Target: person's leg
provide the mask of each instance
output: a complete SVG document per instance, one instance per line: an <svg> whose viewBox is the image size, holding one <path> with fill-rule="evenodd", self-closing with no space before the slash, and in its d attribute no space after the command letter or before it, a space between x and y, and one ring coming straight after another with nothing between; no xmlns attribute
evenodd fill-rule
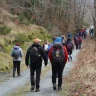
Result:
<svg viewBox="0 0 96 96"><path fill-rule="evenodd" d="M72 61L72 50L70 50L70 57Z"/></svg>
<svg viewBox="0 0 96 96"><path fill-rule="evenodd" d="M76 44L76 51L78 48L78 44Z"/></svg>
<svg viewBox="0 0 96 96"><path fill-rule="evenodd" d="M55 64L52 64L52 77L53 89L56 90L56 78L57 70Z"/></svg>
<svg viewBox="0 0 96 96"><path fill-rule="evenodd" d="M58 67L58 90L61 90L62 84L62 79L63 71L65 66L66 65L62 63L62 65Z"/></svg>
<svg viewBox="0 0 96 96"><path fill-rule="evenodd" d="M17 73L19 77L20 75L20 61L17 61Z"/></svg>
<svg viewBox="0 0 96 96"><path fill-rule="evenodd" d="M31 90L34 90L35 85L34 76L35 69L34 68L33 69L31 65L30 68L30 78L31 86Z"/></svg>
<svg viewBox="0 0 96 96"><path fill-rule="evenodd" d="M70 58L70 54L69 50L67 50L68 54L68 62Z"/></svg>
<svg viewBox="0 0 96 96"><path fill-rule="evenodd" d="M36 69L36 91L39 91L40 85L40 78L41 72L41 68L37 68L39 69Z"/></svg>
<svg viewBox="0 0 96 96"><path fill-rule="evenodd" d="M16 67L16 61L13 61L13 77L15 77Z"/></svg>

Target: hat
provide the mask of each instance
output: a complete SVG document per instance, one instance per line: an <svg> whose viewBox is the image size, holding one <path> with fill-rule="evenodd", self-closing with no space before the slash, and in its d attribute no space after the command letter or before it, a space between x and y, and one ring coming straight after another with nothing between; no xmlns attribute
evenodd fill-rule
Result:
<svg viewBox="0 0 96 96"><path fill-rule="evenodd" d="M60 42L61 44L62 40L61 37L57 37L54 41L55 42Z"/></svg>
<svg viewBox="0 0 96 96"><path fill-rule="evenodd" d="M33 40L35 41L33 42L38 43L42 41L38 38L37 38Z"/></svg>
<svg viewBox="0 0 96 96"><path fill-rule="evenodd" d="M17 42L16 46L20 46L19 42L18 44Z"/></svg>

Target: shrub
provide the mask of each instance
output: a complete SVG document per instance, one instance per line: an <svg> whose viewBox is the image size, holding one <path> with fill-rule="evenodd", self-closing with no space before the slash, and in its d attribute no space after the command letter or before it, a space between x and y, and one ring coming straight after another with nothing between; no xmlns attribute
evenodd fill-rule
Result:
<svg viewBox="0 0 96 96"><path fill-rule="evenodd" d="M24 35L26 34L19 33L18 34L15 38L14 43L20 42L19 43L29 42L29 40L28 36Z"/></svg>
<svg viewBox="0 0 96 96"><path fill-rule="evenodd" d="M6 35L10 33L11 32L11 28L8 28L7 26L4 26L0 27L0 34L2 35Z"/></svg>

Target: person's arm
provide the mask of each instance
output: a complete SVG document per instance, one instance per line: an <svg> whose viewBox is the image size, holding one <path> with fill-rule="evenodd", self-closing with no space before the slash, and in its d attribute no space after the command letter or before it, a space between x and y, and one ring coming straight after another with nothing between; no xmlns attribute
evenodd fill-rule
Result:
<svg viewBox="0 0 96 96"><path fill-rule="evenodd" d="M25 63L28 68L29 64L29 48L26 53L25 59Z"/></svg>
<svg viewBox="0 0 96 96"><path fill-rule="evenodd" d="M52 51L52 46L49 51L48 56L50 60L51 63L52 61L52 53L51 55Z"/></svg>
<svg viewBox="0 0 96 96"><path fill-rule="evenodd" d="M23 52L21 47L21 58L23 56Z"/></svg>
<svg viewBox="0 0 96 96"><path fill-rule="evenodd" d="M43 48L41 46L41 55L44 61L45 67L47 65L48 61L46 55L46 54Z"/></svg>
<svg viewBox="0 0 96 96"><path fill-rule="evenodd" d="M68 53L66 47L64 45L63 49L64 47L65 59L65 65L67 63L68 57Z"/></svg>

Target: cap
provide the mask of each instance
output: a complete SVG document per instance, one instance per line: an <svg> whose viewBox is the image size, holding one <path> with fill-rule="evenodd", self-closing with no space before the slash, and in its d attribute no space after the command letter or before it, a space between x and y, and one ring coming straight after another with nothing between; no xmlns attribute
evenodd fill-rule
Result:
<svg viewBox="0 0 96 96"><path fill-rule="evenodd" d="M42 41L38 38L37 38L33 40L35 41L33 42L38 43Z"/></svg>

